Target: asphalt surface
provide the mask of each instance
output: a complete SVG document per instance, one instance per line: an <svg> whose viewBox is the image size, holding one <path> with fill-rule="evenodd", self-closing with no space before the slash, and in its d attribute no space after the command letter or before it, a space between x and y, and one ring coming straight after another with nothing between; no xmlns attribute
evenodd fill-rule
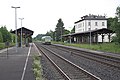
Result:
<svg viewBox="0 0 120 80"><path fill-rule="evenodd" d="M23 73L26 60L26 59L28 55L29 47L20 48L20 46L17 50L19 52L16 52L16 49L17 48L15 48L8 50L8 57L7 55L7 51L5 51L1 53L0 54L0 80L23 80L20 78L22 78ZM30 56L28 58L27 65L25 71L25 73L23 79L24 80L35 80L32 69L32 61L33 47L31 49Z"/></svg>

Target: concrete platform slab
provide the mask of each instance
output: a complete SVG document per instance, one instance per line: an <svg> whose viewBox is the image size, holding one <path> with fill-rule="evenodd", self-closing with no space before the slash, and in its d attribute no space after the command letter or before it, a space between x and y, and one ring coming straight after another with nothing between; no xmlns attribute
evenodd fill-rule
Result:
<svg viewBox="0 0 120 80"><path fill-rule="evenodd" d="M0 50L1 54L0 52L0 80L22 80L22 77L24 69L25 69L25 71L24 75L23 80L35 80L35 79L32 69L32 60L33 62L32 57L34 53L34 51L37 55L38 53L34 45L31 47L30 53L30 57L29 55L28 57L28 52L30 48L30 47L18 48L18 52L16 52L16 48L13 48L15 47L9 49L8 52L8 56L6 56L7 51L4 49L5 50ZM26 62L27 56L28 58L27 65ZM25 68L25 63L26 65L26 69Z"/></svg>

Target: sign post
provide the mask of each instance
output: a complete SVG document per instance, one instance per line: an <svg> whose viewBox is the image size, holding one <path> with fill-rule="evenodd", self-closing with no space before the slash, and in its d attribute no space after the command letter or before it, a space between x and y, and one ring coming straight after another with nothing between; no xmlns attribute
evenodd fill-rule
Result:
<svg viewBox="0 0 120 80"><path fill-rule="evenodd" d="M5 46L7 47L7 59L8 57L8 52L9 42L5 42Z"/></svg>

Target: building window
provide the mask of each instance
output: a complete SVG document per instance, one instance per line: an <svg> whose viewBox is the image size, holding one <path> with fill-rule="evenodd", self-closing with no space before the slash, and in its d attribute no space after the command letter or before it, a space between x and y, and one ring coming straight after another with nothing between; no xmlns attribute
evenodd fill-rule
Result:
<svg viewBox="0 0 120 80"><path fill-rule="evenodd" d="M102 22L102 26L105 26L105 24L106 23Z"/></svg>
<svg viewBox="0 0 120 80"><path fill-rule="evenodd" d="M95 26L98 26L98 24L99 23L95 22Z"/></svg>
<svg viewBox="0 0 120 80"><path fill-rule="evenodd" d="M88 26L91 26L91 22L88 22Z"/></svg>
<svg viewBox="0 0 120 80"><path fill-rule="evenodd" d="M78 28L80 28L80 24L78 24Z"/></svg>
<svg viewBox="0 0 120 80"><path fill-rule="evenodd" d="M92 30L90 29L92 28L88 28L88 31Z"/></svg>

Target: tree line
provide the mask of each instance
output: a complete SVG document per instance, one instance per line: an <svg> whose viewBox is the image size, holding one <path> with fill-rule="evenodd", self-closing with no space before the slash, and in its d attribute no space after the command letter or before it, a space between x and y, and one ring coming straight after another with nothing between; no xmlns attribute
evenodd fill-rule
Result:
<svg viewBox="0 0 120 80"><path fill-rule="evenodd" d="M109 29L113 30L116 34L117 35L113 37L113 41L119 43L120 45L120 7L117 7L116 10L116 14L115 12L116 16L114 18L110 17L109 19L108 17L108 22L107 23L108 29Z"/></svg>
<svg viewBox="0 0 120 80"><path fill-rule="evenodd" d="M50 30L49 32L48 30L46 34L39 34L33 39L38 40L42 40L40 39L44 36L52 36L50 37L54 40L52 41L64 41L62 35L73 33L75 33L75 27L72 27L74 28L70 31L66 29L65 30L64 23L61 18L59 20L58 18L58 23L56 24L55 31Z"/></svg>
<svg viewBox="0 0 120 80"><path fill-rule="evenodd" d="M8 31L6 27L7 26L1 26L0 29L0 43L9 42L15 42L15 35L10 32L12 31Z"/></svg>
<svg viewBox="0 0 120 80"><path fill-rule="evenodd" d="M66 29L65 30L64 24L61 18L57 21L59 22L56 24L55 31L49 30L51 31L49 31L45 34L39 34L34 38L40 40L41 40L42 36L51 36L54 42L55 41L64 41L62 37L62 35L73 33L75 33L75 25L71 31L70 31ZM109 30L110 29L113 30L116 34L117 35L113 37L113 42L116 42L120 44L120 7L117 7L116 10L116 16L112 18L113 17L108 18L107 22L107 26Z"/></svg>

